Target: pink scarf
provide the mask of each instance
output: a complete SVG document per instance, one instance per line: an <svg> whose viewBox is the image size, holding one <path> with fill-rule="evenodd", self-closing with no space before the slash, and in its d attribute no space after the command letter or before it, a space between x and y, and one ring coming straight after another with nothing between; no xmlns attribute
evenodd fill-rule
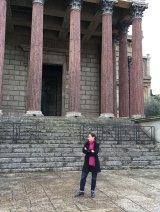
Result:
<svg viewBox="0 0 160 212"><path fill-rule="evenodd" d="M89 159L89 165L91 166L95 166L95 157L94 156L90 156ZM96 143L92 142L94 143L89 142L89 150L94 150L94 144Z"/></svg>

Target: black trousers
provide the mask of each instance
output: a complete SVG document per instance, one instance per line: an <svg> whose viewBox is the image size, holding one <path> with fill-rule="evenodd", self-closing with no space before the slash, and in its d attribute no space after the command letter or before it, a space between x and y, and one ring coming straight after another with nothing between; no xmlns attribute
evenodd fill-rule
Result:
<svg viewBox="0 0 160 212"><path fill-rule="evenodd" d="M86 182L87 175L88 177L89 170L85 170L87 171L82 171L80 183L80 191L84 191ZM94 191L96 186L97 173L95 172L90 172L92 173L91 182L91 191Z"/></svg>

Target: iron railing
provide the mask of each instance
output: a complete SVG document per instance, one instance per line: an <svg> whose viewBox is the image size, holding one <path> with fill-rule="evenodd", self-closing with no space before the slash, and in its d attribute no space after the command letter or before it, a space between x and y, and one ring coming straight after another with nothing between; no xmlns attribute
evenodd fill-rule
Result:
<svg viewBox="0 0 160 212"><path fill-rule="evenodd" d="M89 132L94 132L96 135L99 142L102 143L108 141L112 141L117 144L121 144L122 142L127 141L133 142L137 144L151 144L151 143L155 144L155 129L153 126L141 127L143 126L129 124L127 125L121 124L115 123L117 124L111 123L113 124L90 124L78 123L80 124L67 123L67 126L69 126L72 132L68 132L68 136L71 137L77 135L78 140L82 141L80 142L85 142L87 138ZM14 122L4 121L6 122L1 121L0 124L0 142L7 141L9 141L16 144L24 140L25 141L29 141L34 140L36 141L43 140L43 138L48 139L53 139L54 135L50 135L50 133L45 131L45 126L41 125L37 122L36 123L30 122ZM61 138L61 134L57 136ZM52 138L49 137L52 136ZM62 139L64 139L63 136Z"/></svg>
<svg viewBox="0 0 160 212"><path fill-rule="evenodd" d="M13 122L0 122L0 141L12 141L12 143L16 143L21 140L29 140L27 141L33 140L37 140L41 137L39 135L38 124L36 123L31 123Z"/></svg>
<svg viewBox="0 0 160 212"><path fill-rule="evenodd" d="M145 127L137 125L121 125L117 124L107 125L87 124L82 124L81 127L81 131L80 129L81 134L80 136L82 141L85 141L89 132L94 132L97 136L97 138L99 142L111 141L115 141L118 143L116 144L120 144L124 141L131 141L136 143L137 144L151 144L151 143L155 144L155 129L153 126L149 126Z"/></svg>

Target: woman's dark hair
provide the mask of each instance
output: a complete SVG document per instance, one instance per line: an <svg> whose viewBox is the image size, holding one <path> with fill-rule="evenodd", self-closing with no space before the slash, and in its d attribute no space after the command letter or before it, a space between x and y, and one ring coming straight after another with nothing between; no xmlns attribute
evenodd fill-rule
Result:
<svg viewBox="0 0 160 212"><path fill-rule="evenodd" d="M89 132L90 135L95 138L96 141L96 134L92 132Z"/></svg>

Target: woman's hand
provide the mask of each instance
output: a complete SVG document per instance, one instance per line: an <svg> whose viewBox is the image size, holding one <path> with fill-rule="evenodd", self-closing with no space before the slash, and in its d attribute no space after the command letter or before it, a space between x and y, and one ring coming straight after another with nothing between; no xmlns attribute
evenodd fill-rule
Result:
<svg viewBox="0 0 160 212"><path fill-rule="evenodd" d="M88 148L84 147L85 150L88 150L86 149Z"/></svg>

